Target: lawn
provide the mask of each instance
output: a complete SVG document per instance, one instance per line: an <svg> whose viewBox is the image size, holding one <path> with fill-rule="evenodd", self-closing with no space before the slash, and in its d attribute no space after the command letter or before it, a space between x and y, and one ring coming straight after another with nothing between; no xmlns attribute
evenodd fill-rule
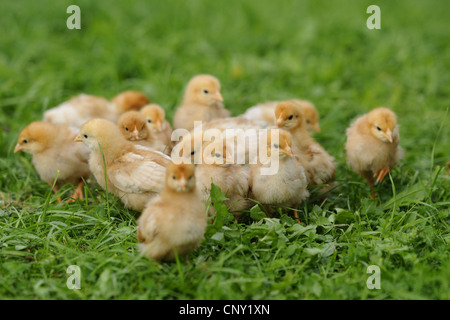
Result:
<svg viewBox="0 0 450 320"><path fill-rule="evenodd" d="M29 1L19 0L0 3L0 245L0 299L450 299L450 181L449 163L450 49L448 20L450 9L449 1L290 1L254 0L76 1L81 10L81 30L69 30L66 26L68 1ZM170 122L189 77L199 73L211 73L220 79L226 107L236 116L257 102L298 97L312 100L320 111L322 132L314 136L337 160L337 186L323 202L314 197L300 206L300 224L282 211L270 218L255 207L235 223L220 202L220 194L216 194L218 214L213 224L209 224L203 243L187 259L171 263L158 263L140 256L137 251L136 222L139 213L125 209L118 198L107 196L92 178L85 189L88 198L70 204L58 203L49 186L40 180L32 165L30 155L12 153L18 134L29 122L41 119L43 111L81 92L110 97L121 91L131 89L139 90L164 107ZM347 167L344 152L345 130L356 116L382 105L391 108L397 113L405 156L400 165L377 188L380 197L372 200L368 185ZM377 3L381 10L381 30L368 30L366 7ZM67 267L77 265L81 272L80 290L67 288ZM374 265L380 269L380 289L369 289L367 268ZM75 188L67 185L60 193L66 197Z"/></svg>

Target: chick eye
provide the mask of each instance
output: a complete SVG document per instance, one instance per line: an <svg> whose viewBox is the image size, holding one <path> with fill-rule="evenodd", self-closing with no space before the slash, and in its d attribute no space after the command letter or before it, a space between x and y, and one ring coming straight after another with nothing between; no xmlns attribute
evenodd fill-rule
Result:
<svg viewBox="0 0 450 320"><path fill-rule="evenodd" d="M376 127L378 131L381 131L381 128L378 126Z"/></svg>
<svg viewBox="0 0 450 320"><path fill-rule="evenodd" d="M151 123L153 122L149 119L148 118L147 123Z"/></svg>
<svg viewBox="0 0 450 320"><path fill-rule="evenodd" d="M288 118L288 120L292 120L293 119L293 115L290 115Z"/></svg>
<svg viewBox="0 0 450 320"><path fill-rule="evenodd" d="M125 127L125 130L128 131L129 131L128 127Z"/></svg>
<svg viewBox="0 0 450 320"><path fill-rule="evenodd" d="M278 144L274 144L273 146L278 149L279 147L279 145Z"/></svg>
<svg viewBox="0 0 450 320"><path fill-rule="evenodd" d="M29 143L28 142L27 138L26 140L25 138L22 142L25 144Z"/></svg>
<svg viewBox="0 0 450 320"><path fill-rule="evenodd" d="M209 91L205 89L204 88L203 93L208 94L209 92Z"/></svg>
<svg viewBox="0 0 450 320"><path fill-rule="evenodd" d="M86 140L88 138L87 134L83 134L83 136Z"/></svg>
<svg viewBox="0 0 450 320"><path fill-rule="evenodd" d="M175 175L172 175L172 179L175 180L176 180L176 179Z"/></svg>

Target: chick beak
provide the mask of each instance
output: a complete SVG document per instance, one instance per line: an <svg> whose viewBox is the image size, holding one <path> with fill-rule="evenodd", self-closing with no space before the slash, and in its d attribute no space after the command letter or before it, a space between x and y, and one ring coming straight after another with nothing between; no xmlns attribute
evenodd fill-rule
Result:
<svg viewBox="0 0 450 320"><path fill-rule="evenodd" d="M278 128L282 126L283 120L282 118L278 118L276 122L276 124Z"/></svg>
<svg viewBox="0 0 450 320"><path fill-rule="evenodd" d="M288 146L287 146L283 149L281 149L281 153L282 153L291 157L293 157L294 154L293 153L292 149Z"/></svg>
<svg viewBox="0 0 450 320"><path fill-rule="evenodd" d="M20 144L17 144L14 149L14 153L16 153L24 149L23 148Z"/></svg>
<svg viewBox="0 0 450 320"><path fill-rule="evenodd" d="M162 125L160 121L156 121L158 122L155 122L155 126L157 130L158 131L162 131Z"/></svg>
<svg viewBox="0 0 450 320"><path fill-rule="evenodd" d="M321 128L320 128L319 124L315 123L317 124L314 124L313 129L314 130L319 133L321 132Z"/></svg>
<svg viewBox="0 0 450 320"><path fill-rule="evenodd" d="M187 180L185 178L181 178L179 181L181 189L182 190L184 191L186 188L187 184Z"/></svg>
<svg viewBox="0 0 450 320"><path fill-rule="evenodd" d="M385 134L386 139L391 143L393 142L392 132L389 128Z"/></svg>
<svg viewBox="0 0 450 320"><path fill-rule="evenodd" d="M134 138L137 140L139 137L139 132L136 127L135 129L132 133Z"/></svg>
<svg viewBox="0 0 450 320"><path fill-rule="evenodd" d="M214 95L215 100L222 102L223 102L224 99L223 98L220 92L216 92Z"/></svg>
<svg viewBox="0 0 450 320"><path fill-rule="evenodd" d="M82 140L80 135L77 135L74 139L75 142L82 142Z"/></svg>

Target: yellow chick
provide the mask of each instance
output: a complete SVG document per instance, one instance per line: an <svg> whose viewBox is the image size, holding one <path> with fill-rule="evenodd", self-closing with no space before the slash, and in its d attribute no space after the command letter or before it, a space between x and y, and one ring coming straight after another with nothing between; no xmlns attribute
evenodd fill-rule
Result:
<svg viewBox="0 0 450 320"><path fill-rule="evenodd" d="M44 112L43 120L51 123L66 124L78 128L87 121L93 118L105 118L114 121L116 120L115 113L112 109L109 101L102 97L84 94L80 94L64 102L59 105Z"/></svg>
<svg viewBox="0 0 450 320"><path fill-rule="evenodd" d="M400 135L395 113L389 109L384 107L380 107L372 110L368 113L357 118L346 131L347 139L345 147L346 151L348 165L358 174L367 180L372 190L376 182L381 182L403 156L403 151L399 144ZM373 198L377 195L372 194Z"/></svg>
<svg viewBox="0 0 450 320"><path fill-rule="evenodd" d="M147 120L144 115L137 111L128 111L123 113L119 119L118 125L122 133L125 138L133 143L162 152L167 153L168 150L165 143L154 136L152 130L151 132L147 125Z"/></svg>
<svg viewBox="0 0 450 320"><path fill-rule="evenodd" d="M260 150L257 164L250 164L250 177L251 197L267 207L274 206L296 209L300 203L308 197L307 182L304 169L300 162L295 158L293 153L291 135L287 131L280 129L270 129L259 141ZM265 160L261 156L261 151L267 157ZM297 216L295 211L294 215Z"/></svg>
<svg viewBox="0 0 450 320"><path fill-rule="evenodd" d="M151 102L147 96L141 92L132 90L128 90L120 93L114 97L113 96L112 103L115 108L116 117L120 116L124 112L135 110L134 111L140 110L144 106Z"/></svg>
<svg viewBox="0 0 450 320"><path fill-rule="evenodd" d="M172 163L167 168L164 190L147 204L137 222L138 227L137 236L139 242L138 246L139 250L149 258L157 260L175 260L175 254L180 257L188 254L199 246L203 238L207 223L206 209L205 204L196 189L195 166L191 164L176 164Z"/></svg>
<svg viewBox="0 0 450 320"><path fill-rule="evenodd" d="M147 126L152 134L157 140L162 142L166 146L163 152L167 154L171 152L173 145L171 138L173 130L169 122L165 118L165 111L160 105L156 104L148 104L140 109L140 113L146 118L147 122Z"/></svg>
<svg viewBox="0 0 450 320"><path fill-rule="evenodd" d="M243 115L244 118L249 119L256 121L260 121L267 126L272 126L276 125L276 121L274 113L275 109L279 102L280 101L272 101L260 104L259 104L249 108ZM319 114L316 108L312 102L306 100L296 99L292 99L288 101L293 102L302 108L305 116L306 121L307 129L312 132L312 131L321 132L321 129L319 123Z"/></svg>
<svg viewBox="0 0 450 320"><path fill-rule="evenodd" d="M85 146L75 143L73 140L77 134L77 130L65 125L36 121L24 128L19 135L17 144L14 149L14 153L22 151L32 154L32 162L41 179L52 186L57 174L58 178L53 191L56 193L62 185L69 183L69 184L78 185L71 199L83 199L83 182L82 178L87 179L90 175L90 171L88 163L89 155L89 151Z"/></svg>
<svg viewBox="0 0 450 320"><path fill-rule="evenodd" d="M86 122L95 118L101 118L116 122L121 114L130 110L137 110L142 106L149 103L151 101L143 94L136 91L125 91L114 97L111 102L102 97L84 94L80 94L61 104L44 112L43 120L47 122L64 124L79 128Z"/></svg>
<svg viewBox="0 0 450 320"><path fill-rule="evenodd" d="M134 144L124 138L117 125L110 121L102 119L93 119L84 124L75 140L84 142L91 151L89 161L89 166L99 185L104 189L120 198L126 207L140 211L150 199L163 190L166 167L171 163L171 159L163 153L156 151Z"/></svg>
<svg viewBox="0 0 450 320"><path fill-rule="evenodd" d="M313 139L307 129L306 120L303 109L291 101L282 101L276 106L275 113L277 127L284 129L290 132L292 136L294 153L305 169L306 176L310 185L321 185L329 183L335 179L336 169L336 164L333 157L329 155L323 147Z"/></svg>
<svg viewBox="0 0 450 320"><path fill-rule="evenodd" d="M211 182L220 188L222 192L228 199L224 203L237 220L242 213L241 211L250 207L251 203L247 198L249 189L249 171L247 166L243 166L235 163L231 146L227 143L225 139L221 138L212 142L206 143L203 146L202 163L197 165L196 172L197 185L205 203L208 199L211 191ZM210 215L214 214L212 206L211 208Z"/></svg>
<svg viewBox="0 0 450 320"><path fill-rule="evenodd" d="M215 76L201 74L193 77L188 83L186 88L181 106L179 106L175 113L173 121L174 128L178 129L181 128L189 130L194 129L194 121L198 121L207 122L214 119L229 117L231 113L223 106L223 98L220 91L220 82Z"/></svg>

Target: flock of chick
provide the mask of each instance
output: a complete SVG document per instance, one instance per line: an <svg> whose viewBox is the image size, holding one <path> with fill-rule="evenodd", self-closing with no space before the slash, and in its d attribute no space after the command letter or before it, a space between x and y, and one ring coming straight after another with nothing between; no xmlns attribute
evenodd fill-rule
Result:
<svg viewBox="0 0 450 320"><path fill-rule="evenodd" d="M210 75L195 75L187 84L182 102L176 111L173 121L174 129L185 129L191 132L179 139L179 144L188 144L190 153L181 155L188 161L200 156L204 161L198 164L187 161L176 163L170 156L175 145L172 138L173 128L166 119L164 110L160 105L154 104L142 93L135 91L122 92L110 101L101 97L82 94L45 112L42 120L31 123L20 132L14 152L22 151L32 153L32 162L41 179L54 187L54 193L66 183L78 185L69 201L83 198L83 182L92 174L102 188L118 197L127 207L141 212L138 222L137 236L140 250L148 257L158 260L172 260L176 256L186 255L199 245L204 235L208 217L214 214L212 206L207 207L212 182L219 187L228 199L225 204L236 217L257 202L267 210L281 207L293 210L295 216L298 205L309 197L309 190L315 186L326 191L335 179L336 165L333 158L312 136L313 131L320 131L318 112L312 103L304 100L293 100L268 102L251 107L242 115L233 118L224 106L218 79ZM373 191L375 182L381 182L402 157L402 150L399 146L399 133L395 114L387 108L377 108L355 120L347 130L346 154L349 166L367 181ZM236 164L235 148L225 141L206 141L200 136L202 153L194 145L194 138L200 138L194 131L194 121L201 121L204 129L217 129L223 132L228 128L263 129L264 134L254 143L266 144L269 156L278 162L278 171L270 176L261 172L268 164L259 161ZM209 158L221 161L205 161Z"/></svg>

